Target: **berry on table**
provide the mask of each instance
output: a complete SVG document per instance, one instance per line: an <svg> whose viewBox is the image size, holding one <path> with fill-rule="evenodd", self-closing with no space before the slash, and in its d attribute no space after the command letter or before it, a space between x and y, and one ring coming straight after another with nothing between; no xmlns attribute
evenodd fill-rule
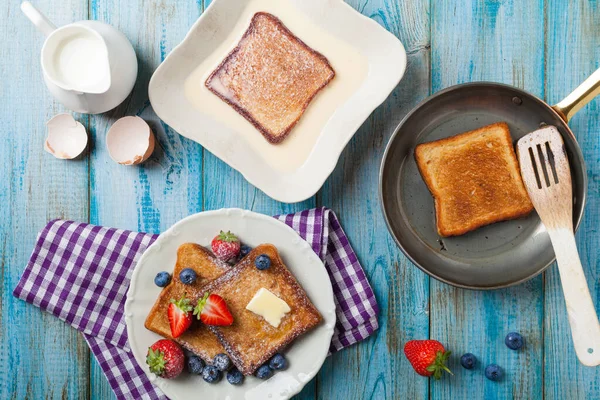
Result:
<svg viewBox="0 0 600 400"><path fill-rule="evenodd" d="M235 367L230 370L227 373L226 377L228 382L233 385L238 385L242 384L244 379L244 375L236 368Z"/></svg>
<svg viewBox="0 0 600 400"><path fill-rule="evenodd" d="M207 365L204 369L202 373L202 376L205 381L209 383L215 383L220 381L222 377L222 375L220 371L215 367L210 365Z"/></svg>
<svg viewBox="0 0 600 400"><path fill-rule="evenodd" d="M222 353L219 353L214 357L213 362L213 366L215 366L218 370L223 371L227 371L231 366L231 362L229 358L226 354Z"/></svg>
<svg viewBox="0 0 600 400"><path fill-rule="evenodd" d="M287 361L285 357L281 354L277 353L270 359L269 363L269 367L274 370L284 370L287 366Z"/></svg>
<svg viewBox="0 0 600 400"><path fill-rule="evenodd" d="M517 350L524 346L524 339L519 333L515 332L509 332L505 338L505 343L507 347L513 350Z"/></svg>
<svg viewBox="0 0 600 400"><path fill-rule="evenodd" d="M186 268L181 271L179 276L180 280L183 284L191 285L192 284L196 281L197 277L197 276L196 272L192 269L190 268Z"/></svg>
<svg viewBox="0 0 600 400"><path fill-rule="evenodd" d="M187 362L188 372L195 375L200 375L205 367L205 363L204 362L200 357L193 355L188 358Z"/></svg>
<svg viewBox="0 0 600 400"><path fill-rule="evenodd" d="M268 269L271 265L271 260L269 256L265 254L263 254L258 256L255 260L255 266L260 270L264 270Z"/></svg>
<svg viewBox="0 0 600 400"><path fill-rule="evenodd" d="M475 365L477 360L475 356L471 353L467 353L463 355L462 354L460 361L461 365L466 369L473 369Z"/></svg>
<svg viewBox="0 0 600 400"><path fill-rule="evenodd" d="M485 375L488 379L493 381L497 381L501 379L503 375L503 371L501 367L495 364L489 364L485 369Z"/></svg>
<svg viewBox="0 0 600 400"><path fill-rule="evenodd" d="M445 364L452 352L446 351L440 342L433 340L412 340L407 342L404 348L404 352L406 357L411 364L413 368L419 375L426 376L432 376L436 379L440 379L444 371L453 374Z"/></svg>
<svg viewBox="0 0 600 400"><path fill-rule="evenodd" d="M239 240L233 233L220 231L219 235L214 238L211 243L211 247L214 254L217 258L223 261L230 261L236 257L240 254L241 244Z"/></svg>
<svg viewBox="0 0 600 400"><path fill-rule="evenodd" d="M266 364L265 364L258 368L256 372L256 376L257 378L265 380L270 378L273 374L273 370Z"/></svg>
<svg viewBox="0 0 600 400"><path fill-rule="evenodd" d="M154 279L154 282L156 286L161 287L165 287L169 284L171 280L171 276L168 272L164 271L158 273Z"/></svg>

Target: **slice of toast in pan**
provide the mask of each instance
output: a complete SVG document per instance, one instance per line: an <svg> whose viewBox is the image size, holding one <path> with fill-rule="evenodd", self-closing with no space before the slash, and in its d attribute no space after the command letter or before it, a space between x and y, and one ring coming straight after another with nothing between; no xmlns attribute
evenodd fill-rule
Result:
<svg viewBox="0 0 600 400"><path fill-rule="evenodd" d="M176 339L172 338L167 312L171 299L179 299L184 296L189 297L209 282L231 268L230 266L216 259L210 252L200 245L192 243L185 243L178 248L176 265L173 274L172 281L167 287L163 289L144 323L146 328L164 337L175 340L182 346L208 362L217 354L226 352L223 347L212 332L203 324L199 321L194 321L188 330ZM184 268L191 268L197 273L197 280L193 285L187 285L180 282L179 275Z"/></svg>
<svg viewBox="0 0 600 400"><path fill-rule="evenodd" d="M438 233L443 237L459 235L491 223L526 216L534 209L523 184L508 125L504 122L500 122L444 139L418 145L415 150L415 157L420 172L434 198Z"/></svg>
<svg viewBox="0 0 600 400"><path fill-rule="evenodd" d="M254 249L234 267L199 290L196 299L206 292L218 294L223 297L234 319L233 325L227 326L210 326L211 330L219 339L227 351L234 365L245 375L250 375L260 366L266 362L275 354L281 351L297 337L317 326L323 318L294 277L284 264L275 246L268 244L262 244ZM278 327L274 327L261 316L245 308L261 288L267 289L288 304L290 311L282 317ZM271 266L265 270L259 270L255 265L256 258L263 254L268 255L271 260Z"/></svg>
<svg viewBox="0 0 600 400"><path fill-rule="evenodd" d="M335 72L326 58L299 39L276 17L268 13L261 12L254 14L249 27L238 44L219 66L214 70L205 83L207 88L231 106L257 128L269 142L275 144L283 141L302 116L311 101L335 76Z"/></svg>

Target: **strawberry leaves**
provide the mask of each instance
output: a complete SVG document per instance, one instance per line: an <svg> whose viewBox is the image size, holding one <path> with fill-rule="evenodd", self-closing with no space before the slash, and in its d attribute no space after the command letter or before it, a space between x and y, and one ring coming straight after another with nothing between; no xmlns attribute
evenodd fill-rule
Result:
<svg viewBox="0 0 600 400"><path fill-rule="evenodd" d="M149 348L146 360L146 364L147 363L151 372L159 376L161 376L165 370L166 364L167 363L164 357L164 352L150 348Z"/></svg>
<svg viewBox="0 0 600 400"><path fill-rule="evenodd" d="M432 377L438 381L441 377L444 371L449 373L453 375L449 368L445 365L451 354L451 351L443 352L437 350L435 359L433 363L426 368L426 370L433 373Z"/></svg>
<svg viewBox="0 0 600 400"><path fill-rule="evenodd" d="M186 312L192 311L193 309L192 305L190 304L190 300L184 297L178 300L172 299L171 298L170 302L176 305L181 311Z"/></svg>

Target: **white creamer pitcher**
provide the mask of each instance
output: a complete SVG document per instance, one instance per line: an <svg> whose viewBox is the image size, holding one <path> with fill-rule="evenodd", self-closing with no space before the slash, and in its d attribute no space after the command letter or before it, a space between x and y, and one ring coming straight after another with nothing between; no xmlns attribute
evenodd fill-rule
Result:
<svg viewBox="0 0 600 400"><path fill-rule="evenodd" d="M42 33L47 36L41 53L41 61L45 82L53 96L66 107L76 112L94 114L105 112L119 105L130 93L136 80L138 64L134 50L131 44L123 34L111 26L97 21L81 21L57 28L29 2L25 1L21 5L22 11Z"/></svg>

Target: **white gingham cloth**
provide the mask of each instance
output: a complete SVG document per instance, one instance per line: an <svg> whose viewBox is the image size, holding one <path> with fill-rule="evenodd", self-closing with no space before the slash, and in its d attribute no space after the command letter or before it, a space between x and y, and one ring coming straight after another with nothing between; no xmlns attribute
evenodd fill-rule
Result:
<svg viewBox="0 0 600 400"><path fill-rule="evenodd" d="M57 220L49 222L39 235L33 252L13 295L54 315L81 331L107 378L118 399L165 399L165 395L152 385L130 352L123 312L131 274L138 258L158 236L64 220ZM293 228L305 239L324 262L332 282L336 306L337 322L330 349L335 352L366 338L378 328L378 306L372 289L334 213L325 207L275 217Z"/></svg>

